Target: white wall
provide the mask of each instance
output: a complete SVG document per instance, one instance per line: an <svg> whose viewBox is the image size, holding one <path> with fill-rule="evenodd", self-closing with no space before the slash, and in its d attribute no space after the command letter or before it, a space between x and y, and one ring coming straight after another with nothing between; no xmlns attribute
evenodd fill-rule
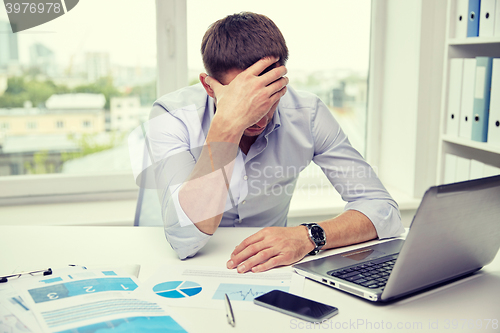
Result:
<svg viewBox="0 0 500 333"><path fill-rule="evenodd" d="M440 99L442 76L446 11L446 1L424 0L374 0L374 10L382 13L378 17L374 14L374 36L372 36L373 49L371 62L372 66L370 73L371 78L369 111L374 113L369 120L369 127L378 128L369 130L369 161L378 165L380 178L388 186L399 190L411 196L420 197L429 186L434 185L437 166L437 152ZM378 72L372 64L378 64Z"/></svg>
<svg viewBox="0 0 500 333"><path fill-rule="evenodd" d="M405 1L389 1L387 8L387 20L385 54L385 68L382 97L383 104L380 161L380 176L387 185L403 190L413 191L413 180L415 161L416 131L418 78L419 32L420 1L413 0Z"/></svg>

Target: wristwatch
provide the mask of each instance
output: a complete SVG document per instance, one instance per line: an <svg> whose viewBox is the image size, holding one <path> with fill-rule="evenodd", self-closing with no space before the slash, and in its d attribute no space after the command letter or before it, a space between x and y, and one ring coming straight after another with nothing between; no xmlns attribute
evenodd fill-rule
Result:
<svg viewBox="0 0 500 333"><path fill-rule="evenodd" d="M315 223L304 223L300 225L307 226L309 234L311 240L315 246L315 249L310 252L309 255L316 255L326 243L326 235L323 228L317 224Z"/></svg>

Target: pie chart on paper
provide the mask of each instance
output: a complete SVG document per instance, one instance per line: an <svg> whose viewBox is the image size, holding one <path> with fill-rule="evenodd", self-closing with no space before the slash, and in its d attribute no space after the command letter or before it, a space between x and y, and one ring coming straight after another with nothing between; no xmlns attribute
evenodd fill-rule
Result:
<svg viewBox="0 0 500 333"><path fill-rule="evenodd" d="M202 288L199 284L191 281L169 281L158 284L153 287L153 291L159 296L167 298L185 298L194 296L201 292Z"/></svg>

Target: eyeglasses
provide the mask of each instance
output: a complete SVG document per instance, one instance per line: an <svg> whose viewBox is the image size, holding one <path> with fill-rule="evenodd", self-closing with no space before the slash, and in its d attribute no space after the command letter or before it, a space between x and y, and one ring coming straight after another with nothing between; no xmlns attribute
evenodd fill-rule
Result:
<svg viewBox="0 0 500 333"><path fill-rule="evenodd" d="M52 270L53 269L49 268L44 270L39 270L27 272L20 273L6 276L1 276L0 279L0 283L5 283L9 281L9 279L15 279L19 278L24 275L29 275L33 276L40 275L45 276L50 275L52 274Z"/></svg>

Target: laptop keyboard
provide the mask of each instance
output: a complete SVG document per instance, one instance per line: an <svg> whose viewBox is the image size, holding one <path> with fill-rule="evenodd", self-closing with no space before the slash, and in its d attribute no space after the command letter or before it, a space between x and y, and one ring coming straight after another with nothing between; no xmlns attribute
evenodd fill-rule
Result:
<svg viewBox="0 0 500 333"><path fill-rule="evenodd" d="M342 269L328 272L326 273L337 278L363 286L372 289L384 288L397 258L397 254L393 256L386 257L368 262L364 262L357 266L350 267L347 269Z"/></svg>

